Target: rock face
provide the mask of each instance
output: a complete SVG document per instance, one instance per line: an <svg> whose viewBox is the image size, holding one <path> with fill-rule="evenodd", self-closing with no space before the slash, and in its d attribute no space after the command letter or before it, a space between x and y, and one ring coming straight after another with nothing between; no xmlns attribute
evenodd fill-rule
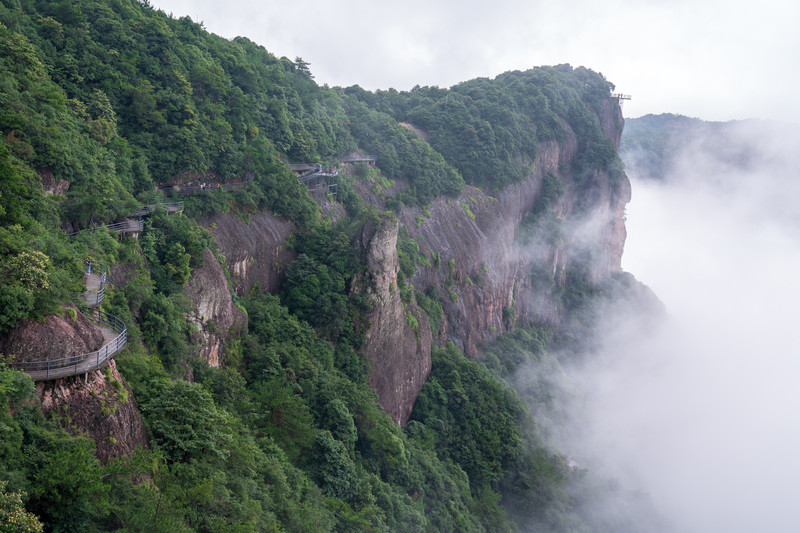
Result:
<svg viewBox="0 0 800 533"><path fill-rule="evenodd" d="M250 214L248 222L229 213L219 213L202 220L203 225L209 229L221 253L226 257L226 264L231 276L237 294L244 295L257 283L261 286L261 290L267 292L277 292L284 278L285 267L295 258L296 254L286 248L285 241L296 228L293 224L268 214Z"/></svg>
<svg viewBox="0 0 800 533"><path fill-rule="evenodd" d="M239 332L245 329L247 325L246 315L233 303L224 273L216 258L209 249L205 249L203 266L194 270L184 289L185 293L194 304L194 311L187 319L197 327L193 340L200 356L204 358L214 367L219 367L222 362L225 343L232 332Z"/></svg>
<svg viewBox="0 0 800 533"><path fill-rule="evenodd" d="M130 389L118 373L113 358L104 368L82 375L61 379L37 382L36 390L45 413L60 420L66 429L75 434L87 433L96 441L98 459L105 462L111 457L128 455L138 447L148 447L147 433ZM75 319L49 315L44 322L26 321L0 340L0 352L14 356L16 361L52 360L98 350L104 342L103 332L77 310Z"/></svg>
<svg viewBox="0 0 800 533"><path fill-rule="evenodd" d="M63 195L69 190L70 184L67 180L61 179L57 180L51 170L47 168L39 168L38 171L45 194L50 195L52 194Z"/></svg>
<svg viewBox="0 0 800 533"><path fill-rule="evenodd" d="M67 318L55 315L48 316L44 322L32 321L24 321L6 335L0 337L0 352L13 358L14 362L50 361L91 352L99 349L103 345L104 339L102 331L79 311L72 308L76 318L73 322L67 313Z"/></svg>
<svg viewBox="0 0 800 533"><path fill-rule="evenodd" d="M129 455L139 447L145 448L149 446L148 434L130 389L118 372L114 360L110 360L108 365L103 369L90 372L84 377L83 375L58 380L37 382L36 391L41 403L42 410L49 416L57 418L69 432L76 435L86 433L96 442L96 454L101 462L106 463L109 458Z"/></svg>
<svg viewBox="0 0 800 533"><path fill-rule="evenodd" d="M396 246L399 226L396 220L388 216L375 223L368 223L362 230L356 245L366 258L369 273L353 282L352 291L354 295L364 294L372 308L357 326L365 335L364 353L370 365L369 384L376 392L380 403L396 423L403 425L408 421L414 402L431 371L431 331L426 315L413 302L402 302L397 284L399 264Z"/></svg>
<svg viewBox="0 0 800 533"><path fill-rule="evenodd" d="M588 275L592 283L600 283L619 270L625 240L624 207L630 199L630 184L624 174L609 172L591 171L590 175L573 176L572 163L579 150L577 138L566 123L561 123L567 134L562 142L548 141L540 144L537 155L528 167L533 169L523 181L508 186L494 198L473 187L466 187L457 199L436 199L426 211L413 206L402 209L400 220L420 246L420 251L431 259L431 268L419 268L411 281L418 291L438 290L445 314L439 341L451 340L469 356L477 357L481 343L493 339L516 324L558 324L562 314L555 288L564 284L566 270L581 257L591 254ZM514 238L520 223L533 209L546 175L556 176L564 192L553 210L563 229L563 239L522 248ZM609 100L598 119L616 149L619 145L624 122L620 109ZM544 274L553 288L544 290L531 279L533 270Z"/></svg>

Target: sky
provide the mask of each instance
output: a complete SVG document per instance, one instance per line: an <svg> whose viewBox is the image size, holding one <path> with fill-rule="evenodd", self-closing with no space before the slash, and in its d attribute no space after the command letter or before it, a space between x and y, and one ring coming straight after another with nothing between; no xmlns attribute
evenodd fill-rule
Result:
<svg viewBox="0 0 800 533"><path fill-rule="evenodd" d="M398 3L375 0L268 0L257 2L242 0L152 0L152 6L178 18L185 16L204 24L207 30L227 38L244 35L279 57L304 58L319 84L346 86L357 84L369 90L394 88L405 91L416 85L448 87L475 77L492 77L509 70L525 70L535 66L567 63L601 72L620 91L633 97L623 105L625 117L669 112L711 120L762 118L800 122L800 100L793 94L800 83L800 32L796 30L800 4L793 0L763 0L755 3L743 0L502 0L491 2L471 0L406 0Z"/></svg>

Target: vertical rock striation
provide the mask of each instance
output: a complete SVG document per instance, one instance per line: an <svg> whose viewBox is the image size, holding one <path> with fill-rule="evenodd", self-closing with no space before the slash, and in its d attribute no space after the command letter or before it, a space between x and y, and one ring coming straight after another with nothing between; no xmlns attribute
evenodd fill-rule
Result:
<svg viewBox="0 0 800 533"><path fill-rule="evenodd" d="M107 366L102 369L90 372L86 375L36 383L36 391L41 403L42 410L49 416L59 419L64 427L73 435L86 434L95 442L97 458L105 464L112 457L128 456L138 448L145 448L149 446L149 437L130 388L117 371L115 360L110 360Z"/></svg>
<svg viewBox="0 0 800 533"><path fill-rule="evenodd" d="M542 141L534 161L527 162L532 170L524 180L506 187L494 197L474 187L466 187L457 199L438 198L425 210L415 207L405 207L399 216L401 222L420 246L421 252L432 259L438 255L440 267L419 268L412 281L417 291L438 290L446 316L439 341L451 340L469 356L477 357L481 343L490 340L519 323L558 324L563 313L556 289L563 286L567 269L590 256L588 277L593 284L601 283L619 270L625 240L624 209L630 198L630 183L621 171L589 169L576 176L574 161L580 149L577 138L566 122L561 122L565 132L563 141ZM546 175L554 176L561 185L564 194L552 208L562 227L562 236L552 241L522 247L515 239L521 220L533 210ZM598 121L614 147L618 149L624 122L619 107L610 98L601 108ZM534 272L547 277L551 288L545 289L533 282Z"/></svg>
<svg viewBox="0 0 800 533"><path fill-rule="evenodd" d="M366 224L358 238L357 246L366 259L368 270L366 274L355 280L352 285L352 295L365 295L370 309L357 325L365 337L364 353L369 363L369 385L376 391L380 403L396 423L403 425L408 421L414 402L431 371L431 331L426 315L413 302L402 302L397 284L399 265L397 250L398 221L390 216L384 216L379 222Z"/></svg>
<svg viewBox="0 0 800 533"><path fill-rule="evenodd" d="M295 258L296 254L286 248L285 241L296 229L294 224L266 213L261 214L251 213L246 221L229 213L217 213L203 220L203 225L208 228L223 255L237 295L245 295L257 282L264 292L277 292L284 278L285 267Z"/></svg>
<svg viewBox="0 0 800 533"><path fill-rule="evenodd" d="M233 302L223 270L213 253L209 249L205 249L203 266L194 270L184 289L185 293L194 305L193 311L188 317L188 321L196 326L193 340L199 356L207 360L212 367L221 366L225 343L232 332L236 332L246 329L247 317Z"/></svg>

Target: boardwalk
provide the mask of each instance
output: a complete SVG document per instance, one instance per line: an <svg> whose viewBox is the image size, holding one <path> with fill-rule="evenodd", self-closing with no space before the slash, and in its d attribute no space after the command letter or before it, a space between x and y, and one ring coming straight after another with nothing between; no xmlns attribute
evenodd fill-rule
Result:
<svg viewBox="0 0 800 533"><path fill-rule="evenodd" d="M97 273L87 274L84 282L88 290L81 295L82 300L90 307L98 306L103 302L107 275L106 269L103 267L101 275Z"/></svg>
<svg viewBox="0 0 800 533"><path fill-rule="evenodd" d="M111 231L123 234L128 233L138 233L143 230L144 224L142 217L150 215L160 209L164 209L168 214L181 213L184 207L184 202L168 202L145 205L132 212L125 218L118 222L84 229L76 232L68 233L68 236L72 237L85 232L92 232L104 227Z"/></svg>
<svg viewBox="0 0 800 533"><path fill-rule="evenodd" d="M337 160L342 163L350 163L365 162L373 166L374 166L377 160L377 156L369 155L352 154L347 156L338 157Z"/></svg>
<svg viewBox="0 0 800 533"><path fill-rule="evenodd" d="M140 217L147 216L155 212L159 209L164 209L169 214L179 213L183 211L184 207L184 201L178 202L168 202L145 205L137 210L130 213L128 217Z"/></svg>
<svg viewBox="0 0 800 533"><path fill-rule="evenodd" d="M116 223L93 227L67 234L70 238L85 232L92 232L104 227L111 231L119 233L138 233L142 231L144 223L141 219L136 220L132 219L124 219L123 221Z"/></svg>
<svg viewBox="0 0 800 533"><path fill-rule="evenodd" d="M87 353L55 360L13 363L9 364L13 368L25 372L35 381L52 380L86 373L100 368L117 353L125 348L127 341L127 330L124 323L117 318L93 308L86 316L98 326L104 335L104 344L99 350Z"/></svg>
<svg viewBox="0 0 800 533"><path fill-rule="evenodd" d="M160 191L180 196L188 196L204 194L217 190L221 190L227 192L244 189L252 179L242 182L220 183L211 183L191 185L180 185L159 187Z"/></svg>

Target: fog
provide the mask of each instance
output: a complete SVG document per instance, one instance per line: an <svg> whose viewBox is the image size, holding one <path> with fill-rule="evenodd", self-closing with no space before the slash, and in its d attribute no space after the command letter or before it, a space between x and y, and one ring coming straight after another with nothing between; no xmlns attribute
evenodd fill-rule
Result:
<svg viewBox="0 0 800 533"><path fill-rule="evenodd" d="M622 267L652 288L665 305L669 317L659 330L634 331L609 325L602 355L576 377L585 393L586 417L578 433L582 440L570 443L576 454L592 464L598 459L625 484L648 491L654 504L678 532L800 532L796 488L800 475L800 225L800 161L798 137L784 126L740 122L713 143L697 137L677 156L664 182L642 181L629 169L634 194L627 211L628 236ZM745 150L747 158L731 157Z"/></svg>

